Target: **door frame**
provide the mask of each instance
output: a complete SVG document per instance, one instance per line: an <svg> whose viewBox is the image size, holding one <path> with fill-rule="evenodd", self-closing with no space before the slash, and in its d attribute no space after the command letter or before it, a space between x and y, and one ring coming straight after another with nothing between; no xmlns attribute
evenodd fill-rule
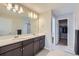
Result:
<svg viewBox="0 0 79 59"><path fill-rule="evenodd" d="M57 28L58 26L58 40L56 44L57 45L59 45L59 21L62 20L67 20L67 45L65 46L68 46L68 31L69 33L68 28L68 19L66 18L61 19L57 20L58 24Z"/></svg>

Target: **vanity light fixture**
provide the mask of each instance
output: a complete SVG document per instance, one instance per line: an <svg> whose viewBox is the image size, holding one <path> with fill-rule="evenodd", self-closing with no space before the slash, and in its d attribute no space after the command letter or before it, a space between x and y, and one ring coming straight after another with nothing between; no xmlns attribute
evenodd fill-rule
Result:
<svg viewBox="0 0 79 59"><path fill-rule="evenodd" d="M20 9L18 12L19 13L23 13L23 8L21 6Z"/></svg>
<svg viewBox="0 0 79 59"><path fill-rule="evenodd" d="M6 3L8 4L4 4L4 6L8 9L6 10L12 11L19 14L23 13L24 11L22 6L18 4ZM36 19L38 18L38 14L32 11L30 11L27 13L29 18Z"/></svg>
<svg viewBox="0 0 79 59"><path fill-rule="evenodd" d="M31 11L31 12L28 13L28 17L32 18L33 19L37 19L38 17L39 16L35 13Z"/></svg>
<svg viewBox="0 0 79 59"><path fill-rule="evenodd" d="M19 14L24 12L22 6L15 4L8 3L7 6L5 3L5 5L8 11L9 10L10 11L11 9L11 11L19 13Z"/></svg>
<svg viewBox="0 0 79 59"><path fill-rule="evenodd" d="M34 18L37 19L37 14L34 13Z"/></svg>
<svg viewBox="0 0 79 59"><path fill-rule="evenodd" d="M28 17L31 18L32 18L33 13L32 12L28 12Z"/></svg>
<svg viewBox="0 0 79 59"><path fill-rule="evenodd" d="M12 9L12 4L8 3L10 4L7 4L7 9L10 10Z"/></svg>
<svg viewBox="0 0 79 59"><path fill-rule="evenodd" d="M14 8L15 8L17 12L19 9L18 10L19 6L17 5L16 4Z"/></svg>
<svg viewBox="0 0 79 59"><path fill-rule="evenodd" d="M15 8L11 9L14 11L12 12L16 12L16 9Z"/></svg>
<svg viewBox="0 0 79 59"><path fill-rule="evenodd" d="M29 12L28 15L28 17L33 18L33 12Z"/></svg>

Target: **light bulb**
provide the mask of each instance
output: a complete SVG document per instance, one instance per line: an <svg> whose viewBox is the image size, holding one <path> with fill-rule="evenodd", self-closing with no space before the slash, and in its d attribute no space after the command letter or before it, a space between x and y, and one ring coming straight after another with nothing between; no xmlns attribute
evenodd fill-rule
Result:
<svg viewBox="0 0 79 59"><path fill-rule="evenodd" d="M9 2L8 7L12 7L12 3L11 5Z"/></svg>
<svg viewBox="0 0 79 59"><path fill-rule="evenodd" d="M37 19L38 15L37 17L37 14L34 13L34 19Z"/></svg>
<svg viewBox="0 0 79 59"><path fill-rule="evenodd" d="M9 3L7 6L7 9L10 10L12 9L12 4Z"/></svg>
<svg viewBox="0 0 79 59"><path fill-rule="evenodd" d="M31 12L30 15L31 18L33 18L33 12Z"/></svg>
<svg viewBox="0 0 79 59"><path fill-rule="evenodd" d="M18 10L18 5L15 5L15 9Z"/></svg>
<svg viewBox="0 0 79 59"><path fill-rule="evenodd" d="M16 12L16 9L13 9L13 12Z"/></svg>
<svg viewBox="0 0 79 59"><path fill-rule="evenodd" d="M20 9L18 13L23 13L23 8L21 6Z"/></svg>
<svg viewBox="0 0 79 59"><path fill-rule="evenodd" d="M36 19L36 15L35 12L33 16L34 18L35 19Z"/></svg>

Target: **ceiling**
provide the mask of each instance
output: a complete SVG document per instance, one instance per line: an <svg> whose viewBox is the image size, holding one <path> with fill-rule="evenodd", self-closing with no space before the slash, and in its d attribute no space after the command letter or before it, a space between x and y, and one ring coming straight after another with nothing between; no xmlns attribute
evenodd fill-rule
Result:
<svg viewBox="0 0 79 59"><path fill-rule="evenodd" d="M60 14L72 12L77 9L79 8L79 4L75 3L24 3L23 5L39 13L41 13L52 10L54 14L58 14L56 15Z"/></svg>

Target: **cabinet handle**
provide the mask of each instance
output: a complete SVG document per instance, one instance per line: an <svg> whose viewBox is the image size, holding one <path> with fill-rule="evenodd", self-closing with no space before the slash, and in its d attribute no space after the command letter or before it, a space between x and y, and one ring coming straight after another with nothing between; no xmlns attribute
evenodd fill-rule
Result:
<svg viewBox="0 0 79 59"><path fill-rule="evenodd" d="M24 48L23 49L24 51Z"/></svg>
<svg viewBox="0 0 79 59"><path fill-rule="evenodd" d="M22 47L21 50L22 52Z"/></svg>

